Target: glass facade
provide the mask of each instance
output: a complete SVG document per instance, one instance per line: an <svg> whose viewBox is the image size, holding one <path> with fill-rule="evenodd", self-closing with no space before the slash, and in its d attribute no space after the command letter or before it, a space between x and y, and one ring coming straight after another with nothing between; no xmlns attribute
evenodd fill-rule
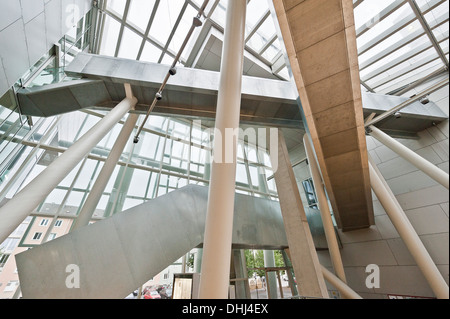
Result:
<svg viewBox="0 0 450 319"><path fill-rule="evenodd" d="M50 50L22 76L14 86L0 98L0 205L8 201L105 116L108 112L97 108L87 109L51 117L30 117L22 115L15 94L18 88L28 88L75 80L64 73L65 67L70 64L78 53L84 52L154 63L171 64L182 44L193 18L202 4L202 0L110 0L96 2L100 13L96 17L93 9ZM417 81L447 71L449 55L449 15L448 0L425 0L407 1L353 0L362 90L371 92L401 96ZM143 128L138 145L130 138L112 174L93 215L93 220L104 219L190 184L209 186L213 121L171 116L151 115ZM59 184L39 205L31 215L73 219L79 214L127 119L126 115ZM246 52L259 64L269 70L274 78L289 81L289 74L271 10L271 1L251 0L248 4L248 11L245 35ZM277 201L278 196L273 173L269 153L240 137L237 154L236 192ZM20 243L22 237L33 223L30 216L0 246L0 269L7 263L9 256ZM211 1L203 15L214 30L223 33L228 0ZM317 209L317 200L312 179L302 181L307 200L305 207ZM192 67L192 56L201 54L195 47L195 35L181 56L180 65ZM37 231L29 234L37 246L48 234L48 240L55 238L56 234ZM12 280L6 287L7 291L14 291L19 282ZM143 113L137 121L134 134L144 119ZM63 220L57 220L54 226L58 228Z"/></svg>
<svg viewBox="0 0 450 319"><path fill-rule="evenodd" d="M151 116L144 128L140 144L128 143L110 179L96 211L95 217L100 218L112 215L189 184L209 185L209 165L211 157L211 137L208 133L210 128L200 127L196 121L158 116ZM37 118L32 130L18 130L16 135L10 142L12 149L17 148L9 163L2 161L2 180L0 186L0 199L11 198L44 169L62 152L69 147L103 117L105 113L93 111L80 111L51 118ZM116 140L124 122L123 119L91 152L83 161L76 166L37 209L39 213L77 216ZM267 177L272 175L270 160L267 153L241 140L238 153L237 192L270 198L277 198L275 184L260 178L258 172L264 172ZM1 107L5 117L2 133L7 136L9 127L21 123L18 117L14 122L7 117L7 108ZM2 141L7 144L8 139Z"/></svg>

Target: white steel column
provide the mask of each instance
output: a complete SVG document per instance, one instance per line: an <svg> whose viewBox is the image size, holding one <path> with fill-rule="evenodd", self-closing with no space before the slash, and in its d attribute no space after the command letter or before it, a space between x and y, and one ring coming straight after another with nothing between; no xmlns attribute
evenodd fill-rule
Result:
<svg viewBox="0 0 450 319"><path fill-rule="evenodd" d="M344 282L346 282L346 278L338 243L327 199L321 175L312 146L307 134L305 134L303 140L311 174L315 188L325 233L330 255L336 275Z"/></svg>
<svg viewBox="0 0 450 319"><path fill-rule="evenodd" d="M400 235L409 251L413 257L436 296L441 299L449 299L449 287L439 271L431 257L407 217L397 200L389 191L383 178L378 173L374 166L369 161L370 176L372 188L396 229Z"/></svg>
<svg viewBox="0 0 450 319"><path fill-rule="evenodd" d="M94 212L99 202L109 180L131 135L139 117L139 114L130 113L111 151L86 200L81 211L73 224L71 231L72 231L80 227L87 226L92 218Z"/></svg>
<svg viewBox="0 0 450 319"><path fill-rule="evenodd" d="M247 0L230 0L228 3L222 57L220 81L217 106L215 138L213 151L221 151L222 157L230 158L231 151L233 156L233 163L227 163L220 159L214 158L211 168L211 175L205 229L203 255L199 293L199 299L227 299L229 287L233 220L234 210L237 136L233 142L233 149L225 149L226 131L233 130L239 128L242 80L246 9L247 5ZM219 131L222 136L217 136Z"/></svg>
<svg viewBox="0 0 450 319"><path fill-rule="evenodd" d="M375 138L403 158L408 161L426 174L445 187L449 190L449 174L448 174L433 164L423 158L405 146L389 136L374 126L370 126L370 135Z"/></svg>
<svg viewBox="0 0 450 319"><path fill-rule="evenodd" d="M137 99L126 98L93 127L81 138L62 154L32 181L3 206L0 209L0 242L3 242L20 224L48 195L70 172L104 137L125 114L136 105Z"/></svg>

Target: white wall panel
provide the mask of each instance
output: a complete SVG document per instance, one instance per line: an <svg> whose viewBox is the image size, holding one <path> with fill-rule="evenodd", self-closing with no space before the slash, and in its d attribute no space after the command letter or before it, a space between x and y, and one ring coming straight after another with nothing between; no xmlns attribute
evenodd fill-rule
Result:
<svg viewBox="0 0 450 319"><path fill-rule="evenodd" d="M91 0L9 0L7 1L0 1L0 59L3 62L0 82L0 96L4 94L18 79L50 49L52 45L61 39L63 35L67 33L73 25L73 22L77 22L91 9ZM5 72L5 77L2 76Z"/></svg>

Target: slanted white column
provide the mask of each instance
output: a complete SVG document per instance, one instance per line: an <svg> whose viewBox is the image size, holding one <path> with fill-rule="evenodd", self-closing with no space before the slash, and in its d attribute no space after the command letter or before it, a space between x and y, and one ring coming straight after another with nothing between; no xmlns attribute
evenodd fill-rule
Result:
<svg viewBox="0 0 450 319"><path fill-rule="evenodd" d="M303 140L311 174L315 188L323 224L332 264L337 276L345 283L346 282L346 278L338 243L327 199L322 178L320 172L313 150L312 145L307 135L305 133Z"/></svg>
<svg viewBox="0 0 450 319"><path fill-rule="evenodd" d="M110 178L131 135L139 117L139 114L130 113L111 151L86 200L81 210L72 227L71 231L78 229L80 227L87 226L92 218L94 212L98 204Z"/></svg>
<svg viewBox="0 0 450 319"><path fill-rule="evenodd" d="M323 266L321 266L322 268L322 272L325 279L327 281L337 289L341 293L344 298L351 299L361 299L363 298L359 295L353 290L344 282Z"/></svg>
<svg viewBox="0 0 450 319"><path fill-rule="evenodd" d="M3 242L20 224L50 193L90 151L94 148L124 115L136 105L137 99L126 98L93 127L82 137L53 162L32 181L3 206L0 209L0 242Z"/></svg>
<svg viewBox="0 0 450 319"><path fill-rule="evenodd" d="M372 188L380 202L405 244L436 296L441 299L449 299L449 288L445 280L442 276L428 252L407 217L397 200L389 190L386 183L382 177L369 161L370 176Z"/></svg>
<svg viewBox="0 0 450 319"><path fill-rule="evenodd" d="M408 161L426 174L445 187L449 190L449 174L420 156L416 153L397 141L386 134L374 126L370 126L370 135L382 143L403 158Z"/></svg>
<svg viewBox="0 0 450 319"><path fill-rule="evenodd" d="M229 286L234 207L235 189L237 137L233 142L232 149L226 149L226 132L239 128L244 49L246 8L247 0L230 0L228 4L222 55L221 72L218 96L216 120L216 135L214 139L214 151L222 151L222 162L218 162L219 159L215 158L211 166L211 173L205 230L199 294L199 299L227 299ZM224 162L223 158L230 159L232 154L232 162L228 163ZM219 131L222 136L217 136Z"/></svg>

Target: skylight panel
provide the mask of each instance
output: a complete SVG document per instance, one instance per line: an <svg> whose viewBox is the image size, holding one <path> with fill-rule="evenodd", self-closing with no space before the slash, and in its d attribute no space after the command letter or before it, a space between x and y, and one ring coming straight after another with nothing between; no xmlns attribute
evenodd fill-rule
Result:
<svg viewBox="0 0 450 319"><path fill-rule="evenodd" d="M178 52L180 49L185 39L192 24L193 18L197 16L198 10L194 9L191 5L188 5L185 11L178 27L170 44L169 48L174 52ZM186 59L189 52L185 49L182 54L181 58ZM190 42L197 40L193 37L191 37ZM189 47L189 44L186 46Z"/></svg>
<svg viewBox="0 0 450 319"><path fill-rule="evenodd" d="M152 44L150 42L146 41L140 59L140 61L156 63L158 63L160 57L162 53L162 50L161 50Z"/></svg>
<svg viewBox="0 0 450 319"><path fill-rule="evenodd" d="M221 0L214 11L211 17L216 23L223 27L225 26L226 13L227 3L228 5L228 0Z"/></svg>
<svg viewBox="0 0 450 319"><path fill-rule="evenodd" d="M120 23L115 20L108 15L105 15L105 22L101 46L99 53L101 55L114 56L117 44L120 28Z"/></svg>
<svg viewBox="0 0 450 319"><path fill-rule="evenodd" d="M438 17L444 14L448 14L449 13L449 9L448 2L443 2L438 6L424 15L424 17L428 24L431 24L436 23Z"/></svg>
<svg viewBox="0 0 450 319"><path fill-rule="evenodd" d="M280 51L280 44L278 39L276 39L274 43L267 48L267 49L262 55L265 59L272 62L275 57L277 56Z"/></svg>
<svg viewBox="0 0 450 319"><path fill-rule="evenodd" d="M126 1L122 0L108 0L107 3L107 10L110 11L111 11L121 18L123 17L126 3Z"/></svg>
<svg viewBox="0 0 450 319"><path fill-rule="evenodd" d="M363 26L369 27L375 23L376 23L379 18L379 12L380 12L391 4L393 0L365 0L359 5L354 9L355 26L357 30Z"/></svg>
<svg viewBox="0 0 450 319"><path fill-rule="evenodd" d="M149 19L153 10L155 4L155 0L131 0L131 2L127 17L127 23L134 25L136 27L143 33L145 32L149 22Z"/></svg>
<svg viewBox="0 0 450 319"><path fill-rule="evenodd" d="M175 24L177 20L182 8L185 1L183 0L161 0L154 20L150 30L150 36L154 38L158 41L165 45Z"/></svg>
<svg viewBox="0 0 450 319"><path fill-rule="evenodd" d="M360 48L377 39L382 39L386 35L388 35L396 29L400 29L414 19L415 15L408 3L405 3L404 5L392 13L382 21L377 24L372 28L361 36L357 38L358 47Z"/></svg>
<svg viewBox="0 0 450 319"><path fill-rule="evenodd" d="M439 18L440 17L446 15L448 20L448 18L449 12L448 3L443 3L424 15L425 19L429 25L434 25L438 24ZM448 21L446 22L448 23L441 24L432 30L435 37L437 38L448 37L449 25Z"/></svg>
<svg viewBox="0 0 450 319"><path fill-rule="evenodd" d="M431 48L414 57L384 72L378 76L366 82L369 85L373 88L377 88L385 83L394 79L402 76L410 72L415 69L427 64L439 58L434 48Z"/></svg>
<svg viewBox="0 0 450 319"><path fill-rule="evenodd" d="M375 56L381 52L389 48L394 48L405 39L417 37L425 33L423 29L418 21L414 21L414 22L396 32L379 43L369 50L359 55L359 59L360 63L363 63L369 59ZM426 36L421 38L424 41L429 41ZM419 45L422 43L414 41L415 45ZM413 48L410 45L409 48ZM367 32L365 35L370 32Z"/></svg>
<svg viewBox="0 0 450 319"><path fill-rule="evenodd" d="M420 79L427 75L432 73L436 71L443 66L441 60L435 60L431 62L404 75L377 88L377 92L382 94L386 94L398 88L411 83Z"/></svg>
<svg viewBox="0 0 450 319"><path fill-rule="evenodd" d="M249 29L252 29L256 24L264 15L268 9L268 6L267 6L265 1L257 0L251 0L247 6L247 10L246 23Z"/></svg>
<svg viewBox="0 0 450 319"><path fill-rule="evenodd" d="M257 52L261 52L260 51L268 42L275 34L276 31L272 20L270 19L266 19L264 23L260 26L256 32L250 39L248 43L249 46Z"/></svg>
<svg viewBox="0 0 450 319"><path fill-rule="evenodd" d="M118 57L123 58L136 60L137 55L142 42L142 37L141 37L134 32L129 29L130 28L125 27L122 38L118 55Z"/></svg>
<svg viewBox="0 0 450 319"><path fill-rule="evenodd" d="M394 66L432 47L431 43L426 35L423 36L412 42L395 51L364 69L360 71L361 78L365 81L377 75L382 72L391 65Z"/></svg>

